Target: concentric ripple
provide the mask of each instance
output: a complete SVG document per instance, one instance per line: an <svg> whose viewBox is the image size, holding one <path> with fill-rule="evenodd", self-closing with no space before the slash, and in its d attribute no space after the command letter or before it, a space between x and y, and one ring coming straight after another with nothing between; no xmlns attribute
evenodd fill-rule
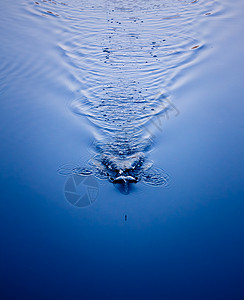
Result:
<svg viewBox="0 0 244 300"><path fill-rule="evenodd" d="M127 160L132 155L147 151L151 142L151 136L146 129L149 121L156 116L163 113L172 108L168 92L178 73L189 64L193 63L199 53L207 46L200 32L194 31L195 25L218 13L222 9L216 1L191 0L166 0L160 1L152 0L144 1L140 0L94 1L77 1L73 0L64 2L48 1L33 2L31 10L36 15L49 18L62 32L57 48L70 74L71 80L77 83L78 89L73 91L77 98L70 103L70 107L75 113L87 116L95 126L100 134L96 136L97 153L110 156L113 161ZM121 174L124 170L116 170ZM102 161L101 157L97 159Z"/></svg>

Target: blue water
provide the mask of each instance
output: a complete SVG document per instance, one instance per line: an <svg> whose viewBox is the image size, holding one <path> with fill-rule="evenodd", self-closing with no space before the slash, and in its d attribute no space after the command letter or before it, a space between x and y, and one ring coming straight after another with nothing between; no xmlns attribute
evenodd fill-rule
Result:
<svg viewBox="0 0 244 300"><path fill-rule="evenodd" d="M244 208L243 173L243 72L244 68L243 51L244 44L243 1L155 1L100 1L21 1L0 1L0 90L1 108L0 112L1 236L1 299L232 299L243 299ZM58 174L57 169L89 168L91 159L105 153L118 159L118 151L124 151L126 145L117 142L126 140L136 153L149 137L151 142L149 150L143 150L148 161L170 176L167 185L152 186L141 181L131 185L129 194L125 194L105 177L102 181L93 170L86 176L75 175L69 171L65 177ZM166 115L160 105L160 94L166 95L171 107ZM131 162L127 152L122 154Z"/></svg>

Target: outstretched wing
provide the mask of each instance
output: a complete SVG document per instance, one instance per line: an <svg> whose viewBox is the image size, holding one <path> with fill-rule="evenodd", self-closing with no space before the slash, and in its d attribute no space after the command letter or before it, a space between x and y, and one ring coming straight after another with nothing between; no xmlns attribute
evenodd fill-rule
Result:
<svg viewBox="0 0 244 300"><path fill-rule="evenodd" d="M141 181L145 183L146 184L154 186L165 185L167 184L169 180L169 176L164 170L160 168L153 167L149 169L144 171L141 177Z"/></svg>
<svg viewBox="0 0 244 300"><path fill-rule="evenodd" d="M88 176L94 173L88 168L86 167L78 167L74 165L64 165L57 170L58 174L67 176L69 175L73 175L75 174L84 176Z"/></svg>

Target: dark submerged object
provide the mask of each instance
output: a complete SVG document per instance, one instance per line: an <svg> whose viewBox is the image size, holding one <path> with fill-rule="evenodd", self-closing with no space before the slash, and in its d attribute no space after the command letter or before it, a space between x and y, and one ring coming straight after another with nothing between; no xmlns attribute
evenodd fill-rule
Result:
<svg viewBox="0 0 244 300"><path fill-rule="evenodd" d="M116 186L121 193L125 194L129 194L130 190L132 189L133 185L141 181L146 184L154 186L166 185L170 176L162 169L153 167L153 163L145 158L145 153L140 152L127 157L126 158L113 156L107 154L103 154L96 156L88 162L88 167L65 168L61 168L58 170L59 174L66 175L76 174L82 176L89 176L93 175L100 179L107 179Z"/></svg>
<svg viewBox="0 0 244 300"><path fill-rule="evenodd" d="M124 194L128 194L135 184L139 182L154 186L166 185L170 176L162 169L154 167L152 162L147 159L147 154L153 143L152 135L147 132L147 126L150 121L157 116L167 113L172 107L171 103L167 99L167 95L161 92L157 95L147 100L147 106L145 106L145 101L137 102L128 103L129 101L125 95L115 98L113 92L109 101L104 98L96 100L101 102L101 106L89 104L85 110L83 102L87 101L89 102L92 97L74 100L71 104L71 110L78 115L85 115L97 130L97 135L93 146L95 155L88 163L86 167L77 167L72 169L62 168L59 171L60 174L77 174L83 176L88 176L93 175L100 179L105 179L114 184L119 191ZM105 118L103 112L107 114ZM102 106L102 113L100 110Z"/></svg>

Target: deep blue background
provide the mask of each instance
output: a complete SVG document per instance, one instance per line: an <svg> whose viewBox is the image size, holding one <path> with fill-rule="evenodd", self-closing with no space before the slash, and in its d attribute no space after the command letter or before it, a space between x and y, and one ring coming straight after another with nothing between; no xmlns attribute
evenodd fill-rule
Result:
<svg viewBox="0 0 244 300"><path fill-rule="evenodd" d="M243 45L243 3L236 1L232 13L225 0L228 13L212 20L203 30L208 48L198 61L183 70L172 88L172 97L181 114L177 118L172 115L163 125L163 133L158 132L158 138L151 158L171 175L172 180L168 188L152 188L139 183L129 196L121 195L111 184L99 180L99 197L92 205L84 209L74 207L65 200L63 191L66 178L56 173L61 164L83 162L90 158L89 146L93 139L86 120L72 115L65 104L74 96L64 83L67 75L63 72L65 68L55 55L55 33L48 34L48 24L32 29L33 16L20 13L20 4L1 4L0 40L1 44L1 150L0 177L1 267L1 299L178 299L244 299L243 280L244 227L243 218L244 209L243 172ZM30 63L24 63L28 55ZM129 218L125 223L124 214Z"/></svg>

